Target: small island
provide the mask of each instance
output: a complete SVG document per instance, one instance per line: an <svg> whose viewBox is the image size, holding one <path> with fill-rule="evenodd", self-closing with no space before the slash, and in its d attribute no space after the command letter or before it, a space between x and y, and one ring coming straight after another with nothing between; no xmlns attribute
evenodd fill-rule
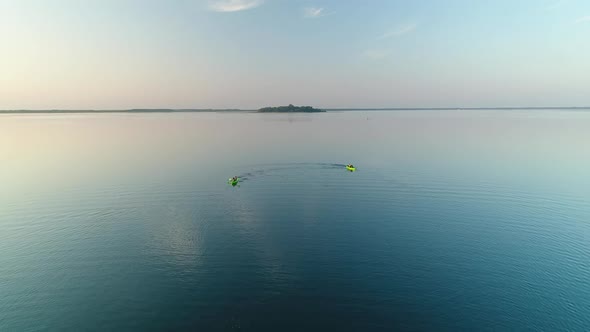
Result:
<svg viewBox="0 0 590 332"><path fill-rule="evenodd" d="M267 113L289 113L300 112L307 113L326 112L323 110L314 108L310 106L295 106L291 104L287 106L271 107L265 107L258 110L258 112Z"/></svg>

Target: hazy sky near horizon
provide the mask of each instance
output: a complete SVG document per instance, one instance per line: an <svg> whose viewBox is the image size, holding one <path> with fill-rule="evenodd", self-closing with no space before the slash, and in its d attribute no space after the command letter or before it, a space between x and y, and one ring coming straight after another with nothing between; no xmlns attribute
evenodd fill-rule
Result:
<svg viewBox="0 0 590 332"><path fill-rule="evenodd" d="M324 107L445 107L544 106L590 106L590 0L526 0L516 1L450 0L446 1L372 0L88 0L0 0L0 109L113 109L136 108L251 108L292 103Z"/></svg>

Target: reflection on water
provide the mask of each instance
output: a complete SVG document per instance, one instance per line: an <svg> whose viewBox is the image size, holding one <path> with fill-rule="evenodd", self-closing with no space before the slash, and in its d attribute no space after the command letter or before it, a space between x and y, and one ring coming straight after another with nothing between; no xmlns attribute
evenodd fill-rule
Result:
<svg viewBox="0 0 590 332"><path fill-rule="evenodd" d="M555 111L422 111L418 112L343 112L295 115L245 113L52 115L0 115L0 330L122 330L364 330L586 330L590 323L590 250L587 244L590 215L590 148L590 113ZM237 187L228 186L227 179L237 174L242 180ZM349 162L360 167L352 174L344 168Z"/></svg>

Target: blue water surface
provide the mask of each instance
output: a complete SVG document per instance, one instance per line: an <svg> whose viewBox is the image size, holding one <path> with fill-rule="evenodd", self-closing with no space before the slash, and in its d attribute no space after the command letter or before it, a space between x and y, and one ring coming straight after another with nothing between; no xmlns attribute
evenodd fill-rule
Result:
<svg viewBox="0 0 590 332"><path fill-rule="evenodd" d="M473 331L477 330L588 331L590 325L590 113L554 111L461 111L335 112L299 115L242 113L3 115L0 119L0 331L72 330L329 331ZM227 179L235 174L242 178L238 186L228 186ZM344 166L352 162L358 171L348 173Z"/></svg>

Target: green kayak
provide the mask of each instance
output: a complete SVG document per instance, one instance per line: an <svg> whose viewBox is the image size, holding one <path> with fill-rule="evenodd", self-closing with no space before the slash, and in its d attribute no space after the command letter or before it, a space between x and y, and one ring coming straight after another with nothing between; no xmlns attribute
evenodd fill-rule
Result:
<svg viewBox="0 0 590 332"><path fill-rule="evenodd" d="M353 166L354 167L348 166L346 166L346 169L352 172L353 172L357 169Z"/></svg>
<svg viewBox="0 0 590 332"><path fill-rule="evenodd" d="M229 184L233 186L236 186L238 183L239 182L239 178L236 179L230 178L229 177L228 182Z"/></svg>

